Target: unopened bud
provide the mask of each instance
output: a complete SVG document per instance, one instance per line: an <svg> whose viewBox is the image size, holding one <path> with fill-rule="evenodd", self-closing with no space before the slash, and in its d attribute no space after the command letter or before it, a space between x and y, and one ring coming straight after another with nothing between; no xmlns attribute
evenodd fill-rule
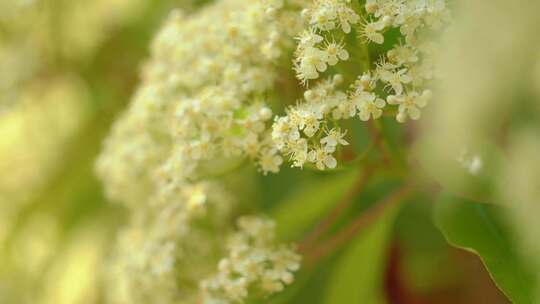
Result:
<svg viewBox="0 0 540 304"><path fill-rule="evenodd" d="M343 77L341 74L337 74L333 76L333 84L336 85L341 85L339 84L343 83L344 78Z"/></svg>

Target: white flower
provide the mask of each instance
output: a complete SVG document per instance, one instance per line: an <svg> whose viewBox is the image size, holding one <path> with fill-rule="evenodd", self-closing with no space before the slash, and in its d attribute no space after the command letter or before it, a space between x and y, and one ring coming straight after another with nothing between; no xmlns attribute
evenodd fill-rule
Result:
<svg viewBox="0 0 540 304"><path fill-rule="evenodd" d="M289 142L288 146L289 150L289 154L291 155L291 159L293 163L292 166L294 167L298 167L302 168L305 162L307 161L308 157L308 144L306 139L305 138L301 138L298 140L293 142Z"/></svg>
<svg viewBox="0 0 540 304"><path fill-rule="evenodd" d="M296 125L292 123L289 117L285 116L286 117L277 117L272 127L272 138L273 142L277 145L278 149L282 150L285 146L287 142L296 140L300 138L300 133Z"/></svg>
<svg viewBox="0 0 540 304"><path fill-rule="evenodd" d="M301 257L295 253L291 247L279 244L275 240L275 225L273 221L257 217L241 217L238 221L238 230L231 238L228 247L228 257L222 260L218 266L218 274L202 282L201 287L205 300L210 299L214 300L221 299L225 301L242 302L248 297L250 292L262 293L268 295L283 290L285 284L291 284L294 279L293 273L299 269Z"/></svg>
<svg viewBox="0 0 540 304"><path fill-rule="evenodd" d="M350 33L351 29L351 24L356 24L359 22L360 18L358 14L344 3L340 3L342 4L338 6L337 12L340 25L344 33ZM349 2L351 1L346 1Z"/></svg>
<svg viewBox="0 0 540 304"><path fill-rule="evenodd" d="M331 153L334 152L337 145L348 145L349 143L345 140L343 138L346 134L346 130L345 132L341 132L341 130L337 128L334 128L329 131L327 130L325 131L327 136L321 138L320 142L324 147L324 149Z"/></svg>
<svg viewBox="0 0 540 304"><path fill-rule="evenodd" d="M349 99L345 99L345 100L336 105L332 112L332 117L337 120L341 119L345 119L356 116L357 111L357 106L353 100Z"/></svg>
<svg viewBox="0 0 540 304"><path fill-rule="evenodd" d="M381 44L384 43L384 37L380 32L384 29L385 25L381 22L367 22L367 21L363 23L363 26L360 32L360 36L369 42L373 42L377 44Z"/></svg>
<svg viewBox="0 0 540 304"><path fill-rule="evenodd" d="M337 166L337 162L335 158L330 154L322 147L316 147L316 148L308 153L308 160L316 165L317 169L321 170L325 170L327 168L333 169Z"/></svg>
<svg viewBox="0 0 540 304"><path fill-rule="evenodd" d="M295 69L298 79L305 81L312 79L315 79L319 77L319 72L324 72L327 68L328 56L326 52L315 47L306 47L296 59L294 70Z"/></svg>
<svg viewBox="0 0 540 304"><path fill-rule="evenodd" d="M414 63L418 61L418 57L416 53L416 50L409 46L400 44L396 46L392 49L388 51L387 56L389 60L399 66L405 64L409 64Z"/></svg>
<svg viewBox="0 0 540 304"><path fill-rule="evenodd" d="M276 173L279 172L280 167L283 162L283 160L281 156L277 155L277 151L274 149L265 149L261 151L261 154L258 162L260 166L260 167L264 174L268 172Z"/></svg>
<svg viewBox="0 0 540 304"><path fill-rule="evenodd" d="M401 24L400 29L401 34L405 36L407 42L409 43L414 41L413 37L417 30L422 24L420 17L416 14L404 14L402 15L403 21L398 23Z"/></svg>
<svg viewBox="0 0 540 304"><path fill-rule="evenodd" d="M282 291L284 288L284 284L280 281L275 279L275 276L271 275L267 275L262 277L261 282L261 289L265 292L270 294Z"/></svg>
<svg viewBox="0 0 540 304"><path fill-rule="evenodd" d="M318 29L322 31L327 31L331 30L335 28L335 20L337 16L336 5L329 1L320 1L316 7L311 11L310 23Z"/></svg>
<svg viewBox="0 0 540 304"><path fill-rule="evenodd" d="M376 86L376 82L374 78L371 74L370 72L367 72L362 74L362 75L358 77L354 84L354 94L357 94L364 91L370 91L374 90Z"/></svg>
<svg viewBox="0 0 540 304"><path fill-rule="evenodd" d="M304 49L309 47L313 47L317 44L323 41L323 37L317 34L313 29L309 29L302 32L300 36L296 38L298 41L298 48L300 49Z"/></svg>
<svg viewBox="0 0 540 304"><path fill-rule="evenodd" d="M311 25L315 28L321 31L329 31L336 28L336 22L338 22L340 27L345 33L349 33L351 29L351 24L357 24L360 18L356 12L350 7L350 0L317 0L311 9L303 11L303 15L307 17Z"/></svg>
<svg viewBox="0 0 540 304"><path fill-rule="evenodd" d="M372 117L373 119L377 119L381 117L383 112L382 109L384 108L385 104L384 100L377 98L375 94L366 92L362 92L358 94L356 94L352 97L357 107L359 112L359 116L362 121L368 121Z"/></svg>
<svg viewBox="0 0 540 304"><path fill-rule="evenodd" d="M338 63L339 59L344 61L348 59L349 58L349 54L344 48L344 44L342 43L330 42L326 45L325 51L327 55L327 59L328 59L327 63L332 66Z"/></svg>
<svg viewBox="0 0 540 304"><path fill-rule="evenodd" d="M431 1L427 3L426 11L426 15L425 20L427 24L436 30L441 28L443 23L450 20L450 13L446 6L444 1Z"/></svg>
<svg viewBox="0 0 540 304"><path fill-rule="evenodd" d="M394 91L396 95L401 95L403 92L403 84L407 84L411 82L412 78L408 74L406 69L392 70L382 69L379 73L380 77L383 82L387 83L387 86L391 87L393 91Z"/></svg>
<svg viewBox="0 0 540 304"><path fill-rule="evenodd" d="M396 117L398 122L405 122L409 117L413 120L418 120L421 115L420 109L426 106L428 101L431 97L431 91L427 90L420 95L416 92L412 92L406 95L400 96L396 96L390 95L387 99L389 104L399 104L398 113Z"/></svg>
<svg viewBox="0 0 540 304"><path fill-rule="evenodd" d="M311 138L319 129L323 116L322 112L318 109L314 107L309 107L309 108L301 112L301 120L299 124L299 129L302 130L305 135Z"/></svg>

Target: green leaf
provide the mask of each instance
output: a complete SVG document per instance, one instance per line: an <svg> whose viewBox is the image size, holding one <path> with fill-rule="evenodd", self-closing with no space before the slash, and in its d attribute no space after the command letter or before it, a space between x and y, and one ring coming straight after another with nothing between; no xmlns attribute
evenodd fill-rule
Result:
<svg viewBox="0 0 540 304"><path fill-rule="evenodd" d="M434 216L436 224L450 244L474 253L480 257L498 287L515 303L533 303L534 287L534 275L527 267L515 250L512 240L508 234L500 217L501 208L497 206L473 202L460 198L454 197L448 194L443 194L438 200Z"/></svg>
<svg viewBox="0 0 540 304"><path fill-rule="evenodd" d="M345 251L336 265L329 281L329 285L326 294L324 303L333 304L366 303L374 304L385 303L383 291L383 279L387 257L388 248L393 225L395 221L400 205L395 205L386 209L380 218L369 227L361 232Z"/></svg>
<svg viewBox="0 0 540 304"><path fill-rule="evenodd" d="M458 270L452 262L447 242L433 222L433 209L435 206L432 195L425 193L417 193L411 200L404 205L396 221L395 229L396 233L396 238L398 238L402 273L409 289L419 293L426 294L430 293L434 290L441 290L455 283Z"/></svg>
<svg viewBox="0 0 540 304"><path fill-rule="evenodd" d="M306 185L279 204L272 210L270 215L276 222L277 235L281 239L292 240L296 240L321 217L329 211L343 197L347 190L351 187L358 175L358 171L353 171L323 178L323 179Z"/></svg>

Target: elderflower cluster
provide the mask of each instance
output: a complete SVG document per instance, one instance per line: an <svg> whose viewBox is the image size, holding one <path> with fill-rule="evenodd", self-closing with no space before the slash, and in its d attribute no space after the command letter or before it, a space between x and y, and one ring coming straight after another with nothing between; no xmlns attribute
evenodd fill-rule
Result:
<svg viewBox="0 0 540 304"><path fill-rule="evenodd" d="M116 303L201 303L221 303L240 302L253 295L266 295L279 291L292 281L292 273L299 267L299 258L290 247L276 244L271 221L255 218L243 218L229 245L223 244L221 234L226 236L234 230L228 226L240 200L229 196L226 185L217 178L228 164L252 160L263 173L278 172L285 155L295 167L312 166L320 170L336 167L341 149L349 143L339 121L357 116L363 121L380 118L387 105L397 105L396 120L419 119L419 109L425 105L431 94L424 83L432 77L434 45L417 43L420 29L437 27L435 8L444 1L368 1L365 14L371 15L372 21L361 23L361 9L356 1L340 0L292 1L278 0L245 1L241 0L223 0L212 3L189 15L176 11L171 14L151 45L151 57L143 71L143 81L130 106L113 128L97 164L97 171L110 198L125 204L131 210L131 221L122 234L118 248L117 267L111 278L120 291L112 291ZM306 90L297 105L287 107L283 116L273 116L274 102L284 98L280 91L287 77L283 66L293 52L293 69L302 83L317 79L328 69L339 71L341 63L349 65L344 71L353 70L358 61L369 61L367 47L355 34L366 37L367 26L381 35L393 27L402 29L405 41L387 52L371 70L366 70L354 82L348 73L334 74ZM207 265L220 264L216 275ZM300 34L295 50L292 38ZM367 25L384 20L384 26ZM415 16L419 23L411 29ZM347 46L351 38L359 42ZM384 39L368 39L382 43ZM302 28L302 19L309 26Z"/></svg>
<svg viewBox="0 0 540 304"><path fill-rule="evenodd" d="M106 183L109 194L118 201L146 200L143 194L131 195L125 189L137 183L139 189L153 188L155 184L177 180L192 179L209 172L198 170L200 164L215 159L248 157L256 161L263 172L276 172L282 161L271 144L267 126L272 116L272 111L265 101L265 95L273 86L277 71L276 60L280 58L284 46L288 41L286 32L294 28L294 18L286 12L280 12L280 1L247 2L236 0L226 0L208 6L189 16L183 16L179 11L173 12L152 44L152 57L144 71L144 83L137 93L130 108L116 125L105 146L105 150L98 164L98 171ZM219 171L219 167L215 166L214 170Z"/></svg>
<svg viewBox="0 0 540 304"><path fill-rule="evenodd" d="M377 91L377 85L382 85L382 89L386 94L386 103L397 107L396 120L404 123L407 119L418 120L421 115L421 109L425 107L431 98L432 92L425 87L429 81L433 79L435 72L435 58L438 51L438 46L434 41L422 42L421 38L441 29L442 24L449 21L449 13L444 0L427 1L423 0L412 1L394 0L368 0L364 6L369 19L364 20L359 36L366 41L381 44L385 41L383 33L394 28L398 29L405 41L394 46L382 57L378 61L375 69L360 76L354 87L354 95ZM372 115L374 119L381 115ZM369 119L365 114L363 120ZM381 109L383 104L379 103Z"/></svg>
<svg viewBox="0 0 540 304"><path fill-rule="evenodd" d="M109 296L112 303L200 303L201 296L197 288L201 280L211 276L226 248L221 236L233 231L229 226L241 193L232 198L225 184L217 178L227 165L248 158L254 161L263 172L277 172L282 161L271 141L269 128L273 114L266 99L278 76L278 61L292 40L289 32L297 28L294 15L284 9L283 1L267 0L259 1L225 0L210 4L189 15L174 10L158 33L151 47L151 57L143 71L143 82L128 109L114 126L106 141L96 169L105 186L108 197L122 203L130 209L132 218L121 234L111 273ZM265 248L270 260L274 259L278 270L278 256L284 252L281 246L272 247L268 242ZM261 233L271 233L262 229Z"/></svg>
<svg viewBox="0 0 540 304"><path fill-rule="evenodd" d="M342 81L341 75L337 75L331 79L321 82L312 89L307 91L304 95L305 102L300 103L296 106L289 107L286 112L287 116L276 117L273 127L272 138L278 150L291 159L293 167L303 167L306 162L312 163L320 170L336 167L337 162L333 154L339 146L348 145L344 138L345 132L334 126L329 122L328 116L338 117L343 114L340 110L347 111L339 107L347 102L347 95L336 88Z"/></svg>
<svg viewBox="0 0 540 304"><path fill-rule="evenodd" d="M321 34L335 29L338 25L344 33L350 33L351 29L351 25L357 24L360 19L359 15L350 7L350 0L315 0L311 7L303 10L302 15L310 25L309 29L305 30L297 39L298 43L295 53L294 66L297 76L303 83L307 83L308 80L317 79L320 73L325 72L328 66L333 66L337 64L339 60L344 61L349 59L349 54L345 48L345 44L341 41L337 41L333 36L325 40Z"/></svg>
<svg viewBox="0 0 540 304"><path fill-rule="evenodd" d="M443 0L414 0L410 1L402 0L366 0L365 9L372 19L364 20L361 35L365 39L375 43L382 44L384 40L383 32L392 28L399 28L400 33L404 36L407 43L413 44L417 42L417 33L426 26L432 29L437 30L441 28L443 24L449 20L449 12Z"/></svg>
<svg viewBox="0 0 540 304"><path fill-rule="evenodd" d="M293 272L299 269L300 257L294 251L292 247L279 244L275 237L275 223L268 219L251 216L238 219L239 232L234 232L229 226L234 199L217 184L206 183L188 191L189 200L200 208L196 215L184 212L185 203L168 204L159 209L149 208L144 212L132 218L131 224L121 232L116 253L110 264L108 275L108 301L112 303L184 303L219 303L240 302L247 297L251 287L258 287L260 292L254 295L268 295L282 290L285 284L290 284L293 280ZM201 187L205 187L210 197L203 196ZM229 237L230 241L228 245L223 242L223 236Z"/></svg>
<svg viewBox="0 0 540 304"><path fill-rule="evenodd" d="M168 190L169 199L175 197L175 200L162 201L160 205L141 207L141 212L134 213L129 224L120 233L115 255L112 259L107 277L110 282L107 295L110 303L178 303L196 303L199 296L192 286L197 286L199 282L214 271L216 258L223 250L223 244L215 235L216 230L227 234L231 210L234 206L234 198L218 183L203 182L191 185L171 185Z"/></svg>
<svg viewBox="0 0 540 304"><path fill-rule="evenodd" d="M347 89L339 88L345 77L341 74L336 74L329 80L320 81L305 91L303 100L296 105L287 109L285 116L275 118L272 134L272 139L276 147L283 155L288 156L293 167L303 167L305 163L312 163L320 170L337 167L335 154L337 147L349 144L344 138L346 131L342 131L338 121L358 116L361 121L380 118L385 111L394 116L398 122L404 122L409 119L418 120L421 115L421 109L425 107L433 95L427 87L428 83L434 76L435 56L437 52L437 45L433 42L420 42L419 37L440 29L442 23L448 21L448 11L443 0L432 1L372 0L366 2L364 11L353 2L336 0L319 0L313 2L313 6L301 12L309 28L300 34L294 59L294 69L299 80L304 84L317 78L330 67L350 58L355 62L369 60L369 52L366 44L373 42L379 44L385 42L383 33L397 27L405 40L387 51L376 63L373 69L365 70ZM347 49L344 42L334 42L352 39L356 41L355 46ZM351 25L360 24L355 30L359 37L351 37ZM364 17L364 21L360 22L360 12ZM334 32L338 23L341 30Z"/></svg>
<svg viewBox="0 0 540 304"><path fill-rule="evenodd" d="M243 217L238 220L239 231L232 235L228 247L228 256L219 261L219 272L214 276L202 282L201 287L204 297L204 303L234 303L243 302L251 292L267 295L283 290L285 284L291 284L294 278L292 273L300 268L300 256L294 252L290 246L276 245L273 221L256 217Z"/></svg>

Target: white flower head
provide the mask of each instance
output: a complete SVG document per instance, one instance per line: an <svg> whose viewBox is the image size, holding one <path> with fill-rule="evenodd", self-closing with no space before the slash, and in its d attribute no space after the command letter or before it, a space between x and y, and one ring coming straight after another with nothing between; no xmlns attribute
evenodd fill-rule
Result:
<svg viewBox="0 0 540 304"><path fill-rule="evenodd" d="M343 43L331 42L327 42L325 49L325 51L327 55L328 62L327 63L331 66L337 64L339 60L340 60L344 61L349 59L349 54L346 49L345 51L344 45Z"/></svg>
<svg viewBox="0 0 540 304"><path fill-rule="evenodd" d="M294 279L293 273L299 269L301 257L295 252L292 247L277 243L275 239L275 223L270 220L258 217L249 216L238 219L238 231L231 237L228 249L228 256L219 263L217 274L202 282L201 287L205 299L220 299L226 302L242 302L248 297L250 292L262 292L266 296L283 290L284 286L292 283Z"/></svg>
<svg viewBox="0 0 540 304"><path fill-rule="evenodd" d="M308 153L308 159L310 162L315 163L317 169L321 170L325 170L327 168L333 169L337 166L337 162L335 158L323 147L319 146L312 150Z"/></svg>
<svg viewBox="0 0 540 304"><path fill-rule="evenodd" d="M347 132L346 131L342 132L339 128L334 128L330 130L325 130L326 136L322 138L321 138L320 142L328 152L332 153L338 145L342 145L344 146L349 144L344 138Z"/></svg>
<svg viewBox="0 0 540 304"><path fill-rule="evenodd" d="M407 73L407 69L398 69L394 70L382 69L379 72L381 81L385 82L387 87L392 89L396 95L401 95L403 92L403 85L412 82L412 77Z"/></svg>
<svg viewBox="0 0 540 304"><path fill-rule="evenodd" d="M377 97L374 93L365 92L361 92L358 94L356 94L352 97L357 107L359 112L359 116L362 121L368 121L370 118L377 119L381 117L386 103L383 99Z"/></svg>
<svg viewBox="0 0 540 304"><path fill-rule="evenodd" d="M426 106L428 101L431 97L431 91L427 90L420 95L416 92L411 92L406 95L399 96L395 96L391 95L386 100L391 104L395 104L399 105L398 112L396 118L398 122L405 122L409 118L413 120L418 120L421 115L420 109Z"/></svg>
<svg viewBox="0 0 540 304"><path fill-rule="evenodd" d="M364 39L367 42L372 42L377 44L381 44L384 43L384 37L381 33L381 32L385 27L384 23L380 22L370 21L365 21L362 23L362 27L360 33L360 37Z"/></svg>
<svg viewBox="0 0 540 304"><path fill-rule="evenodd" d="M261 169L265 175L269 172L275 173L279 172L279 169L283 161L282 157L277 154L277 150L275 149L265 149L261 151L261 154L258 161L259 164Z"/></svg>

